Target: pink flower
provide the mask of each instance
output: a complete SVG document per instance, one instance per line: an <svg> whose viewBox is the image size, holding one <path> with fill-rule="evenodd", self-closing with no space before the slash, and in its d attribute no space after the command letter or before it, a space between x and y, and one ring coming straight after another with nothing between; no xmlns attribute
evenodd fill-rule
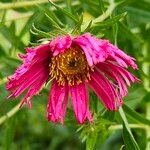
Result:
<svg viewBox="0 0 150 150"><path fill-rule="evenodd" d="M26 103L30 109L31 105L32 97L37 94L38 94L43 86L47 81L52 80L51 88L47 108L47 115L48 121L64 123L69 94L71 98L73 107L78 123L82 124L86 120L92 121L91 112L90 114L88 103L88 88L90 88L94 91L105 106L109 110L113 111L118 109L122 105L123 101L123 97L127 95L128 91L127 87L131 85L129 84L138 80L137 78L125 69L129 66L133 68L133 69L137 69L137 66L134 61L135 59L129 56L115 46L110 43L106 40L99 39L93 36L89 32L82 35L75 37L71 37L70 35L62 36L58 37L46 44L32 48L27 48L27 52L26 55L19 55L23 62L23 63L15 72L9 79L7 86L7 90L11 91L10 97L14 97L16 98L26 90L27 92L22 101L21 106Z"/></svg>

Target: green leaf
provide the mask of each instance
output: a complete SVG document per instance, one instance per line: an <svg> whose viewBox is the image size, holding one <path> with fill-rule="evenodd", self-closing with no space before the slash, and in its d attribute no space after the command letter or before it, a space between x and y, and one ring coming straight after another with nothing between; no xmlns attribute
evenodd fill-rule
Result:
<svg viewBox="0 0 150 150"><path fill-rule="evenodd" d="M19 35L19 39L21 39L25 34L25 33L29 31L31 27L34 20L36 20L36 19L38 15L38 13L34 13L28 20L22 29Z"/></svg>
<svg viewBox="0 0 150 150"><path fill-rule="evenodd" d="M138 41L139 42L143 42L143 39L142 41L141 37L138 36L131 32L131 31L127 26L122 23L119 22L118 24L119 24L120 33L124 35L124 37L125 37L132 40L133 42Z"/></svg>
<svg viewBox="0 0 150 150"><path fill-rule="evenodd" d="M93 131L94 132L90 131L92 132L88 135L86 143L86 150L94 150L95 145L97 140L98 133Z"/></svg>
<svg viewBox="0 0 150 150"><path fill-rule="evenodd" d="M140 150L140 149L137 145L136 143L135 145L135 141L134 143L133 138L126 125L125 124L124 122L123 124L123 137L125 145L125 149L128 150Z"/></svg>
<svg viewBox="0 0 150 150"><path fill-rule="evenodd" d="M101 13L104 13L104 5L103 0L99 0L99 4Z"/></svg>
<svg viewBox="0 0 150 150"><path fill-rule="evenodd" d="M77 32L81 32L81 26L83 22L83 14L82 14L77 25L75 27L71 33L74 34L78 33L79 35L80 33Z"/></svg>
<svg viewBox="0 0 150 150"><path fill-rule="evenodd" d="M115 112L114 112L107 110L102 114L102 116L103 118L111 121L114 121L115 116Z"/></svg>
<svg viewBox="0 0 150 150"><path fill-rule="evenodd" d="M14 133L15 129L14 124L15 124L15 120L14 119L16 118L11 118L11 119L7 121L6 125L5 134L5 138L4 136L5 140L5 143L4 144L5 150L7 150L11 149L11 145L13 141Z"/></svg>
<svg viewBox="0 0 150 150"><path fill-rule="evenodd" d="M41 35L39 36L50 38L52 36L50 34L40 30L36 28L34 24L32 25L33 29L29 31L32 31L30 32L36 35Z"/></svg>
<svg viewBox="0 0 150 150"><path fill-rule="evenodd" d="M83 32L82 30L83 34L85 32L87 32L91 30L92 23L92 19L84 30L83 28Z"/></svg>
<svg viewBox="0 0 150 150"><path fill-rule="evenodd" d="M106 28L112 26L126 16L127 13L125 13L127 12L123 13L113 17L113 18L110 19L105 21L96 23L94 26L98 27L97 26L100 28Z"/></svg>
<svg viewBox="0 0 150 150"><path fill-rule="evenodd" d="M62 13L70 18L77 23L78 23L78 19L71 13L70 12L65 10L66 9L61 8L57 5L51 1L49 0L50 3L58 10Z"/></svg>
<svg viewBox="0 0 150 150"><path fill-rule="evenodd" d="M56 24L58 23L54 21L49 15L45 14L49 20L52 24L52 25L56 30L54 31L57 31L61 34L68 34L58 25L60 24ZM51 34L55 36L55 34L53 34L55 32L50 32L53 33Z"/></svg>
<svg viewBox="0 0 150 150"><path fill-rule="evenodd" d="M142 123L150 126L150 120L148 120L142 116L138 113L136 112L126 105L123 105L123 108L126 113L127 114L133 119L140 123Z"/></svg>
<svg viewBox="0 0 150 150"><path fill-rule="evenodd" d="M46 16L52 24L58 27L64 27L64 25L60 20L55 14L54 12L48 9L44 9L42 6L38 6L38 7L40 10L40 11L44 12L42 13L46 15Z"/></svg>
<svg viewBox="0 0 150 150"><path fill-rule="evenodd" d="M130 129L128 126L128 122L126 117L122 108L120 108L119 111L121 117L123 121L123 136L125 145L127 150L140 150L140 149L137 143L134 138Z"/></svg>

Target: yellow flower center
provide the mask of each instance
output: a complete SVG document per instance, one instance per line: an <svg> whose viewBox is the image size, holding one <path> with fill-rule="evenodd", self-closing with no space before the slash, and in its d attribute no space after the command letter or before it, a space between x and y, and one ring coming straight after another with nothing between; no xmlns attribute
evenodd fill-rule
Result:
<svg viewBox="0 0 150 150"><path fill-rule="evenodd" d="M92 68L89 67L83 51L78 47L73 47L75 48L70 48L65 51L65 52L58 55L52 58L49 66L50 68L50 78L53 78L57 80L60 85L64 85L66 82L71 86L75 84L75 83L79 84L83 82L88 82L86 81L90 80L90 71L92 71Z"/></svg>

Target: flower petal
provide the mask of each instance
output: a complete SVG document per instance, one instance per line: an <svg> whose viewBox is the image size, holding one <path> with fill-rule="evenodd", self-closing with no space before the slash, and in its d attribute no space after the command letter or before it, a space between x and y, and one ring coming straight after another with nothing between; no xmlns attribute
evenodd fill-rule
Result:
<svg viewBox="0 0 150 150"><path fill-rule="evenodd" d="M128 85L129 87L131 82L135 82L139 80L133 75L125 69L116 64L114 64L111 62L105 62L97 64L97 67L102 71L108 76L112 78L113 80L117 82L120 93L121 98L122 97L126 96L128 92L127 85Z"/></svg>
<svg viewBox="0 0 150 150"><path fill-rule="evenodd" d="M67 83L65 86L59 86L56 80L54 80L52 84L50 94L48 103L47 108L47 115L48 121L57 122L61 122L62 124L64 123L64 119L66 112L67 105L68 101L68 87Z"/></svg>
<svg viewBox="0 0 150 150"><path fill-rule="evenodd" d="M38 77L38 83L37 80L34 80L34 84L33 82L32 87L31 85L27 93L24 97L21 103L20 108L25 104L23 103L27 103L28 104L28 108L31 108L32 106L32 105L31 101L33 96L39 93L42 86L43 86L47 79L44 74L43 76L41 75L39 79Z"/></svg>
<svg viewBox="0 0 150 150"><path fill-rule="evenodd" d="M84 83L82 83L78 85L76 84L74 85L69 87L70 89L71 97L74 110L76 118L77 118L78 123L80 123L80 124L84 123L85 119L87 118L91 121L92 119L90 113L88 109L88 93L86 87Z"/></svg>
<svg viewBox="0 0 150 150"><path fill-rule="evenodd" d="M136 60L132 57L131 57L122 51L117 47L113 45L110 43L108 43L105 48L108 53L110 57L111 58L115 60L120 66L128 68L126 67L130 66L134 69L138 69L138 68L134 61Z"/></svg>
<svg viewBox="0 0 150 150"><path fill-rule="evenodd" d="M20 55L20 56L23 60L23 64L19 67L11 77L9 77L9 80L6 86L7 90L9 90L12 94L8 97L17 97L24 91L29 88L30 90L27 92L29 92L26 96L25 98L26 100L27 95L35 95L35 93L37 93L37 90L40 90L41 87L48 78L49 74L49 63L51 56L49 45L50 44L46 44L44 45L38 46L33 49L31 48L27 48L27 54L25 55ZM31 92L33 94L29 94L30 92L31 89L34 89L35 92ZM35 87L37 84L37 88Z"/></svg>
<svg viewBox="0 0 150 150"><path fill-rule="evenodd" d="M117 94L113 86L106 77L99 72L100 71L95 70L91 75L91 79L88 83L89 85L97 95L102 101L104 105L105 105L107 109L112 110L116 110L119 105L120 107L122 101L118 95Z"/></svg>
<svg viewBox="0 0 150 150"><path fill-rule="evenodd" d="M138 68L134 61L136 60L134 58L129 56L122 51L117 47L112 44L107 40L103 39L99 39L93 36L89 33L86 33L82 35L74 38L73 41L73 43L79 45L81 47L85 54L88 62L91 67L94 63L96 65L97 63L106 61L107 60L115 60L120 66L128 68L126 67L130 66L134 69L138 69Z"/></svg>
<svg viewBox="0 0 150 150"><path fill-rule="evenodd" d="M106 42L103 40L102 42L97 39L89 34L90 33L85 33L87 34L84 34L73 39L73 43L74 43L80 46L84 52L86 56L88 64L91 66L94 64L97 64L98 62L102 62L106 60L107 56L108 58L107 52L104 51L103 46L104 46Z"/></svg>
<svg viewBox="0 0 150 150"><path fill-rule="evenodd" d="M67 36L60 36L54 39L50 42L50 48L53 53L53 56L55 56L61 53L62 53L71 46L72 41L70 35L65 35Z"/></svg>

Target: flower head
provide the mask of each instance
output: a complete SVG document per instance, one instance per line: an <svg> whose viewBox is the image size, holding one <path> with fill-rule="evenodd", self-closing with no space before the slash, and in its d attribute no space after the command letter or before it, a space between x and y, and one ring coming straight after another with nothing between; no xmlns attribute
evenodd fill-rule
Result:
<svg viewBox="0 0 150 150"><path fill-rule="evenodd" d="M9 97L17 97L21 94L26 90L28 90L22 101L21 106L27 102L28 107L32 107L31 102L33 96L39 93L42 87L48 80L52 80L51 88L47 108L47 117L49 121L58 122L63 123L65 117L67 106L69 93L71 98L73 107L78 123L83 123L86 119L90 121L92 120L91 114L89 110L88 101L88 88L91 88L96 94L108 110L116 110L122 105L123 101L123 97L127 95L128 91L127 87L130 86L130 83L139 80L127 70L125 69L130 66L134 69L137 69L137 66L134 61L135 59L129 56L115 46L111 44L108 40L99 39L93 36L89 32L77 37L72 37L69 35L64 36L60 36L54 39L47 44L42 45L34 48L27 48L27 52L26 55L18 55L23 61L23 63L15 72L9 79L9 81L6 87L11 93Z"/></svg>

